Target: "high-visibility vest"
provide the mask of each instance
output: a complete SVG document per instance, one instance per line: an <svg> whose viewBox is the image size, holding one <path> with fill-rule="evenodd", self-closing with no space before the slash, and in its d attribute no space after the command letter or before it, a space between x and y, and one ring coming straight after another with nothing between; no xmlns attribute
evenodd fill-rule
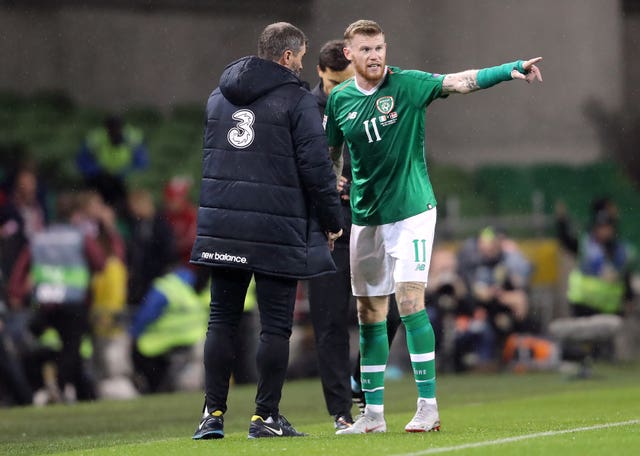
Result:
<svg viewBox="0 0 640 456"><path fill-rule="evenodd" d="M123 143L116 145L111 143L108 132L106 128L98 128L90 131L87 137L87 145L94 155L100 167L111 174L118 175L130 168L133 162L134 150L143 143L143 135L141 130L126 124L123 128Z"/></svg>
<svg viewBox="0 0 640 456"><path fill-rule="evenodd" d="M256 279L252 278L248 287L244 303L244 312L248 312L253 310L257 306L256 287L255 280Z"/></svg>
<svg viewBox="0 0 640 456"><path fill-rule="evenodd" d="M154 287L166 297L168 302L163 314L146 328L137 340L137 347L142 356L153 357L164 354L177 347L190 346L204 340L207 327L208 313L199 296L190 285L181 280L176 274L172 273L154 280Z"/></svg>
<svg viewBox="0 0 640 456"><path fill-rule="evenodd" d="M571 303L584 305L601 313L612 314L618 313L622 310L625 292L624 276L633 259L633 250L624 245L624 263L616 266L609 266L617 271L613 279L585 273L580 267L584 260L585 252L592 241L586 235L581 241L579 252L578 267L570 273L568 282L567 297Z"/></svg>
<svg viewBox="0 0 640 456"><path fill-rule="evenodd" d="M625 291L625 287L622 280L618 280L611 282L596 276L587 275L576 269L570 273L568 282L567 297L571 303L584 305L591 308L601 313L615 314L622 310L623 299Z"/></svg>
<svg viewBox="0 0 640 456"><path fill-rule="evenodd" d="M63 345L62 340L58 331L52 327L47 327L38 339L41 346L57 352L61 352ZM81 357L86 360L90 360L93 355L93 344L91 338L88 334L82 336L79 350Z"/></svg>
<svg viewBox="0 0 640 456"><path fill-rule="evenodd" d="M90 273L84 250L84 237L79 230L69 225L53 225L45 231L34 236L31 247L31 277L34 287L34 298L37 304L80 304L85 302L90 282Z"/></svg>

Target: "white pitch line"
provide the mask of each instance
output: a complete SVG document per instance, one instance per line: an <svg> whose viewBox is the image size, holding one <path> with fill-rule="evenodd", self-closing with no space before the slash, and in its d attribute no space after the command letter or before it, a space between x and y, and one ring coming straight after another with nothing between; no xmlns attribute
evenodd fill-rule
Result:
<svg viewBox="0 0 640 456"><path fill-rule="evenodd" d="M563 430L551 431L522 435L499 439L464 444L446 447L433 448L422 451L409 453L405 453L395 456L421 456L440 453L450 452L474 448L498 445L536 438L553 436L581 432L617 427L635 425L640 424L640 420L636 419L628 421L609 423Z"/></svg>

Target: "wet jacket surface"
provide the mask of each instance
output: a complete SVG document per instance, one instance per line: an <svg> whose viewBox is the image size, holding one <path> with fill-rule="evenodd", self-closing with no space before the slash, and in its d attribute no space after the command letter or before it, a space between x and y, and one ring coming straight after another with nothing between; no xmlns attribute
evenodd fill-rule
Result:
<svg viewBox="0 0 640 456"><path fill-rule="evenodd" d="M250 56L227 65L219 84L207 101L203 156L203 170L198 217L198 231L191 258L192 263L214 266L231 266L284 277L306 278L334 271L335 267L327 246L326 231L337 232L342 226L342 214L325 135L318 113L317 101L303 86L301 80L290 70L274 62Z"/></svg>

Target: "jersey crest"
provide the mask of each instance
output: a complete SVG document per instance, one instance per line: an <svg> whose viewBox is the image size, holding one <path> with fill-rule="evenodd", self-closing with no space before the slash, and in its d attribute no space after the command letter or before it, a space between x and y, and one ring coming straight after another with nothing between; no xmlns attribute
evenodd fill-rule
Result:
<svg viewBox="0 0 640 456"><path fill-rule="evenodd" d="M389 114L392 110L394 106L394 98L391 96L385 96L378 98L376 101L376 108L383 114Z"/></svg>

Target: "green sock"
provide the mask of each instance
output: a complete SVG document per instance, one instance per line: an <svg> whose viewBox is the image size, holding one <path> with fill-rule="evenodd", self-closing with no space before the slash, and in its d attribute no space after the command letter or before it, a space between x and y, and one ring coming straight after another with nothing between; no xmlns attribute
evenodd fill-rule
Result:
<svg viewBox="0 0 640 456"><path fill-rule="evenodd" d="M362 389L364 393L367 405L372 405L376 409L382 406L384 401L384 376L389 350L386 321L370 324L360 324L361 375Z"/></svg>
<svg viewBox="0 0 640 456"><path fill-rule="evenodd" d="M406 335L407 343L418 391L418 398L435 398L435 389L436 385L435 370L435 336L427 314L424 309L416 313L401 317L406 329Z"/></svg>

